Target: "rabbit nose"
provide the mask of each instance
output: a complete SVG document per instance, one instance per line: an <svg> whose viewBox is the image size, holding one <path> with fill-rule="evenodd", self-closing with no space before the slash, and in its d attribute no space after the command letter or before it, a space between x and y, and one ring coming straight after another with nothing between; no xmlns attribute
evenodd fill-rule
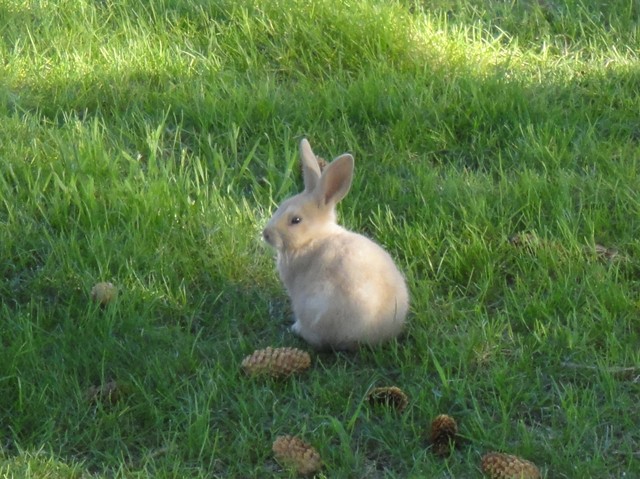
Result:
<svg viewBox="0 0 640 479"><path fill-rule="evenodd" d="M265 241L269 242L270 236L270 235L267 229L264 229L262 233L262 236Z"/></svg>

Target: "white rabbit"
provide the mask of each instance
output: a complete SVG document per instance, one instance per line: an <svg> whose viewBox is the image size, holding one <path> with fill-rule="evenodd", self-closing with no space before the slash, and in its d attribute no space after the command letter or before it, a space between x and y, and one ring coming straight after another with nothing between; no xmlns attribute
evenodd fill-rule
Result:
<svg viewBox="0 0 640 479"><path fill-rule="evenodd" d="M336 223L335 205L349 192L353 176L354 162L352 155L343 154L326 166L322 172L308 141L304 138L300 144L304 184L304 191L284 201L270 219L263 232L263 239L277 250L277 269L290 297L295 318L292 330L317 349L354 349L360 344L376 344L397 336L402 332L409 305L408 293L404 278L387 252L368 238L345 229Z"/></svg>

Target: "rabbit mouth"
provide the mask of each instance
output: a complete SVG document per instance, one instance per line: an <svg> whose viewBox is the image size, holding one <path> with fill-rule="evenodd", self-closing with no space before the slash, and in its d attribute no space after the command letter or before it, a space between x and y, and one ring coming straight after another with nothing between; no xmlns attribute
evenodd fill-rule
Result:
<svg viewBox="0 0 640 479"><path fill-rule="evenodd" d="M262 238L264 242L277 249L281 246L281 241L278 236L273 233L273 232L266 228L265 228L262 233Z"/></svg>

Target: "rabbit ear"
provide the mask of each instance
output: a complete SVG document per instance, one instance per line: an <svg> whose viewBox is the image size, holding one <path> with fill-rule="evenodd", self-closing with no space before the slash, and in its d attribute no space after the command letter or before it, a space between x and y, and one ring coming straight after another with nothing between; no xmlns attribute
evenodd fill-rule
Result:
<svg viewBox="0 0 640 479"><path fill-rule="evenodd" d="M317 193L320 197L321 204L335 206L339 201L343 199L350 189L354 170L354 160L352 155L348 154L343 154L331 162L323 171Z"/></svg>
<svg viewBox="0 0 640 479"><path fill-rule="evenodd" d="M300 151L302 166L303 178L305 189L305 191L311 192L315 189L321 176L320 168L315 155L312 150L308 140L305 138L300 141Z"/></svg>

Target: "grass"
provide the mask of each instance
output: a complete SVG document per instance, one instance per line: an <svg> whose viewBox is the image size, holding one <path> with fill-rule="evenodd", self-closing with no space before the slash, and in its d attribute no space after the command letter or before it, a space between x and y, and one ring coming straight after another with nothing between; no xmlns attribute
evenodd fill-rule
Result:
<svg viewBox="0 0 640 479"><path fill-rule="evenodd" d="M494 449L534 460L546 478L639 477L640 307L639 139L639 4L632 0L547 2L281 0L117 2L3 0L0 4L0 320L0 473L2 477L77 478L290 477L272 458L271 443L278 434L297 434L315 446L326 464L322 477L481 477L479 458ZM279 201L301 188L295 148L304 135L324 158L351 150L357 159L353 189L341 206L342 223L383 243L405 271L413 298L407 336L384 347L355 354L313 355L313 368L305 375L284 381L246 379L239 370L241 359L258 347L307 346L288 332L291 309L258 233ZM443 460L429 452L429 421L443 411L456 417L465 441L462 448ZM365 397L372 385L399 385L411 399L403 415L369 409ZM103 309L90 302L89 291L97 281L112 281L120 289L116 302ZM121 400L88 397L88 390L116 380Z"/></svg>

